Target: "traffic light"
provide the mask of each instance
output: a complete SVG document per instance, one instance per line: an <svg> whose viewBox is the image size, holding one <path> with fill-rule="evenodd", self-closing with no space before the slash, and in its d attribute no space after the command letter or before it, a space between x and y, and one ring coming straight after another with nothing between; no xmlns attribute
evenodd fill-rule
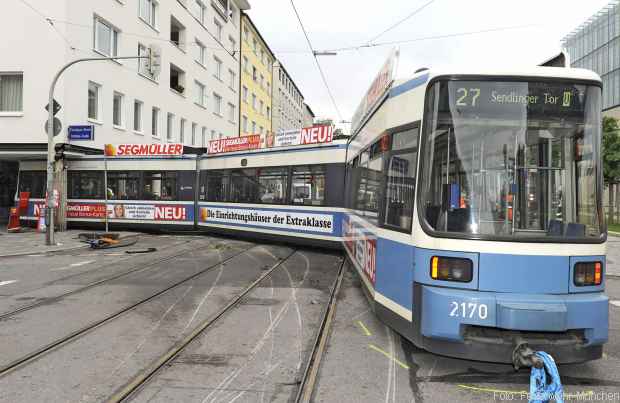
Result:
<svg viewBox="0 0 620 403"><path fill-rule="evenodd" d="M64 144L56 144L55 147L55 154L54 159L56 162L64 158L65 157L64 152L65 151Z"/></svg>

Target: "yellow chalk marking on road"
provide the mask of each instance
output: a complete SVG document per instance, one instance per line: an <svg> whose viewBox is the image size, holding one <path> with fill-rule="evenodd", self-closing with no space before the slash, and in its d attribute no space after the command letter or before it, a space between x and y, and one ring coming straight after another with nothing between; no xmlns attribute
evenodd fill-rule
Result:
<svg viewBox="0 0 620 403"><path fill-rule="evenodd" d="M524 394L524 395L530 392L525 390L519 391L514 391L497 389L489 388L484 388L467 385L461 384L456 385L461 388L475 391L480 392L484 392L498 394ZM583 391L585 392L580 392L569 394L571 393L565 393L564 396L565 399L572 399L580 397L584 397L586 395L591 395L595 392L591 391Z"/></svg>
<svg viewBox="0 0 620 403"><path fill-rule="evenodd" d="M363 322L358 320L357 323L362 329L365 335L367 336L371 336L371 332L368 329L364 324Z"/></svg>
<svg viewBox="0 0 620 403"><path fill-rule="evenodd" d="M368 347L382 354L399 365L403 368L405 369L409 369L410 367L406 364L402 362L387 352L378 347L373 344L369 344Z"/></svg>

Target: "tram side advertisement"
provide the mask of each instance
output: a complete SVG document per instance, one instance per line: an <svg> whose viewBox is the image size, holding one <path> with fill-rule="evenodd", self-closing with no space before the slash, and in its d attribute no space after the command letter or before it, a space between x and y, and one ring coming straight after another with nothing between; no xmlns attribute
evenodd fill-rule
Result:
<svg viewBox="0 0 620 403"><path fill-rule="evenodd" d="M369 233L364 227L352 221L349 217L344 217L342 223L342 235L345 247L356 266L363 272L366 277L374 287L376 278L376 257L377 243L376 238Z"/></svg>
<svg viewBox="0 0 620 403"><path fill-rule="evenodd" d="M215 206L204 206L200 208L200 222L206 224L212 223L229 225L262 227L267 229L284 230L294 232L314 233L326 235L338 235L333 214L306 212L250 209L244 208L227 208Z"/></svg>
<svg viewBox="0 0 620 403"><path fill-rule="evenodd" d="M67 205L67 219L96 219L103 220L107 214L109 219L148 221L158 221L169 222L178 221L193 222L193 208L191 205L175 204L141 204L109 203L107 206L103 203L83 203L69 202ZM28 217L38 217L41 211L44 206L44 202L34 202L29 209Z"/></svg>

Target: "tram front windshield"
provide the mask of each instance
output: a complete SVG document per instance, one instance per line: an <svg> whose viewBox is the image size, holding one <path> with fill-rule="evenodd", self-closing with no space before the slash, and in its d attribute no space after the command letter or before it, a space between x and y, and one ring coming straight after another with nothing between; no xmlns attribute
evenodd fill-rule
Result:
<svg viewBox="0 0 620 403"><path fill-rule="evenodd" d="M423 161L421 178L420 205L425 226L432 231L482 239L531 240L538 237L549 241L560 238L574 241L600 240L604 226L601 210L600 124L601 104L601 89L594 85L579 85L557 82L445 81L437 81L429 90L426 101Z"/></svg>

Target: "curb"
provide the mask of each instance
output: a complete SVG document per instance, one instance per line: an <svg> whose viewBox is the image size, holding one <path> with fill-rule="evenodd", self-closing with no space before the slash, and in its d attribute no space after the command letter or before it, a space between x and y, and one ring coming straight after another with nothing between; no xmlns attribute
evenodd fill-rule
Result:
<svg viewBox="0 0 620 403"><path fill-rule="evenodd" d="M613 236L620 237L620 232L608 231L607 230L608 234L611 234Z"/></svg>

